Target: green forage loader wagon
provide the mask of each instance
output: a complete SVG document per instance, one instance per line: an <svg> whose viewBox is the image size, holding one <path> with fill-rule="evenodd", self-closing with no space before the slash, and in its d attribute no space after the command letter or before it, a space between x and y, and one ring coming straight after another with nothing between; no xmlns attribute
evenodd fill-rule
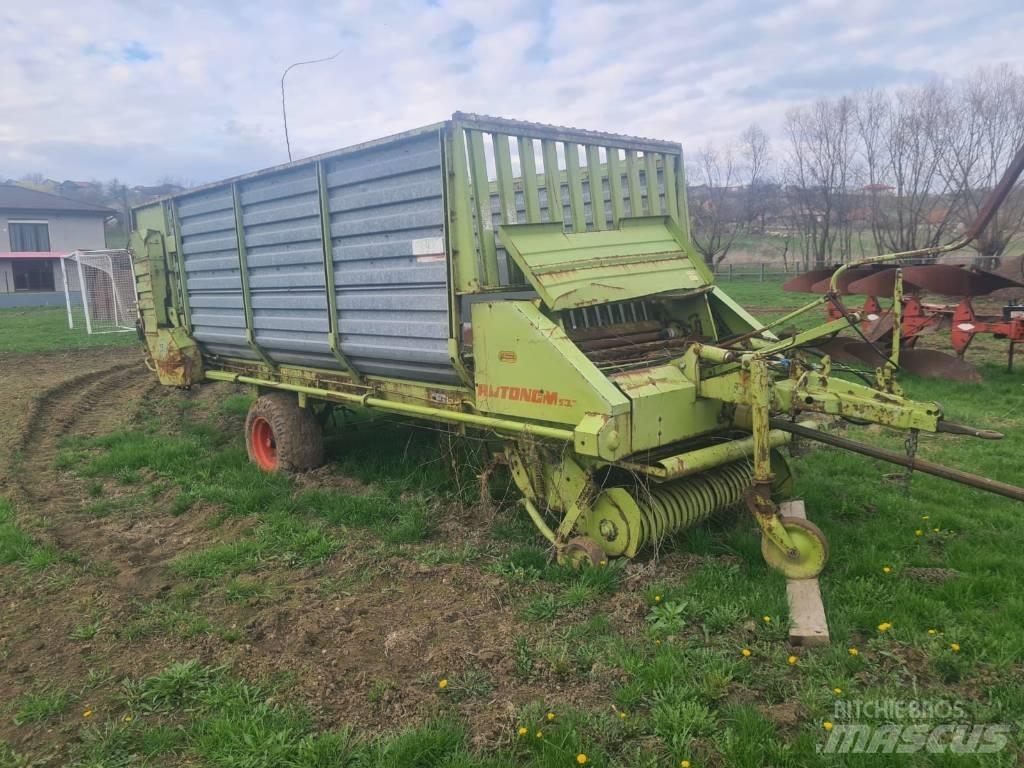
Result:
<svg viewBox="0 0 1024 768"><path fill-rule="evenodd" d="M940 405L906 400L884 365L872 387L833 377L829 360L801 351L858 321L854 312L782 341L721 291L690 245L681 146L673 143L457 113L449 121L187 191L134 209L132 240L142 332L155 371L163 384L185 388L209 380L252 384L260 394L245 423L249 455L263 470L303 470L323 461L318 412L333 404L350 404L493 434L522 496L522 505L561 560L601 562L610 556L632 556L673 532L732 505L747 504L763 533L763 555L772 566L793 577L812 577L824 566L829 549L821 532L805 520L780 517L775 501L790 487L790 472L780 450L797 433L834 441L804 419L815 414L913 431L954 431L996 436L944 421ZM886 457L1014 496L1021 491L895 454Z"/></svg>

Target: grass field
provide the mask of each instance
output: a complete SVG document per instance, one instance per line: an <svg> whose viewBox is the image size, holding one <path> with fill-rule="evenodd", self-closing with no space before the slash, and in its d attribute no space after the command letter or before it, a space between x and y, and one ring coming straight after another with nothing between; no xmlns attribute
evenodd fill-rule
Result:
<svg viewBox="0 0 1024 768"><path fill-rule="evenodd" d="M0 353L28 353L113 346L128 346L139 343L134 332L105 333L88 335L83 327L69 328L65 309L61 307L34 308L0 308Z"/></svg>
<svg viewBox="0 0 1024 768"><path fill-rule="evenodd" d="M790 649L784 580L762 564L756 528L746 514L728 515L665 541L658 556L577 573L550 564L539 535L496 480L494 508L480 506L471 456L443 435L355 412L330 427L328 468L296 479L262 474L247 462L240 429L251 395L224 385L209 385L187 394L140 385L135 415L110 428L68 429L42 466L29 443L9 462L0 513L0 585L10 620L46 615L45 651L31 651L30 620L0 630L0 655L16 683L1 709L0 765L417 766L731 766L1018 765L1024 753L1024 532L1017 503L918 474L907 489L895 468L829 449L811 450L793 459L797 494L831 542L831 561L821 581L833 642L829 648ZM1011 483L1024 480L1024 373L1006 374L992 357L979 387L906 379L909 396L940 401L951 419L1005 431L1003 442L922 434L920 455ZM889 722L883 713L844 717L842 708L887 701L918 704L929 716L901 711L900 722L1007 724L1005 748L985 756L948 754L832 755L819 752L833 724ZM49 311L0 314L4 351L37 352L61 349L67 338ZM802 301L770 284L738 283L726 289L743 303L780 312ZM898 450L903 437L851 425L850 436ZM40 506L41 485L53 480L74 491ZM140 530L135 546L160 554L144 559L119 539ZM144 587L119 598L129 576Z"/></svg>

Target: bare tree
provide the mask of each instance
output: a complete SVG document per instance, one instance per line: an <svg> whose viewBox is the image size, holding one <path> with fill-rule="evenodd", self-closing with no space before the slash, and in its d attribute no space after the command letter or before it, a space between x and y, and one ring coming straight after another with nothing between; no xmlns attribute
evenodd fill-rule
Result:
<svg viewBox="0 0 1024 768"><path fill-rule="evenodd" d="M772 207L774 190L769 175L771 159L771 151L769 135L755 122L749 126L741 133L739 141L739 151L745 166L746 186L745 192L743 225L750 232L765 233L766 220Z"/></svg>
<svg viewBox="0 0 1024 768"><path fill-rule="evenodd" d="M966 223L973 219L1018 147L1024 142L1024 76L1004 64L994 68L980 68L959 86L955 107L949 110L944 123L942 176L948 185L962 193L961 216ZM1024 192L1018 185L982 235L973 245L983 266L996 267L1009 244L1021 229L1024 222Z"/></svg>
<svg viewBox="0 0 1024 768"><path fill-rule="evenodd" d="M786 114L785 131L789 145L787 172L788 189L787 202L802 235L801 246L805 263L820 267L837 260L847 260L852 252L853 211L856 198L850 192L856 178L855 153L855 106L852 98L844 97L835 101L821 100L808 107L793 108Z"/></svg>
<svg viewBox="0 0 1024 768"><path fill-rule="evenodd" d="M700 151L689 175L699 183L688 191L691 199L691 234L694 246L704 259L709 268L714 269L725 259L734 242L740 227L740 214L733 196L733 188L738 183L735 153L729 146L721 151L708 142Z"/></svg>
<svg viewBox="0 0 1024 768"><path fill-rule="evenodd" d="M943 240L955 221L960 202L960 191L952 188L940 172L944 150L943 133L951 103L949 89L937 82L919 88L903 90L893 94L877 91L864 93L858 101L856 117L867 182L864 189L869 206L871 231L875 247L879 252L902 251L936 244Z"/></svg>

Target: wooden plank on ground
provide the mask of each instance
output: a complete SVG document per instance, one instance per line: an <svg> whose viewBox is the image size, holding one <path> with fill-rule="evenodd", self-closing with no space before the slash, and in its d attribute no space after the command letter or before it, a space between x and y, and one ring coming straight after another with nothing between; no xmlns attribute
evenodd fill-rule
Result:
<svg viewBox="0 0 1024 768"><path fill-rule="evenodd" d="M793 645L803 646L826 645L830 644L830 638L818 578L799 580L787 579L787 594L790 617L789 641ZM781 514L806 519L806 514L802 500L785 501L781 506Z"/></svg>

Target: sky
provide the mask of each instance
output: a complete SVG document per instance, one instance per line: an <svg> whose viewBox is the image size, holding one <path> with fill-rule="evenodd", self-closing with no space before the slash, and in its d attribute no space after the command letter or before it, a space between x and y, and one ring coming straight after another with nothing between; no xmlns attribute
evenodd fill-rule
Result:
<svg viewBox="0 0 1024 768"><path fill-rule="evenodd" d="M304 2L131 0L5 0L0 5L0 179L34 173L61 180L118 179L129 184L152 184L166 177L195 185L287 161L281 114L280 74L292 62L340 53L333 61L293 69L287 79L287 104L293 156L303 157L446 119L457 110L681 141L685 149L733 139L753 121L777 137L787 108L864 89L901 87L962 74L982 65L1005 62L1024 69L1024 4L1019 0L901 0L690 1L460 0Z"/></svg>

